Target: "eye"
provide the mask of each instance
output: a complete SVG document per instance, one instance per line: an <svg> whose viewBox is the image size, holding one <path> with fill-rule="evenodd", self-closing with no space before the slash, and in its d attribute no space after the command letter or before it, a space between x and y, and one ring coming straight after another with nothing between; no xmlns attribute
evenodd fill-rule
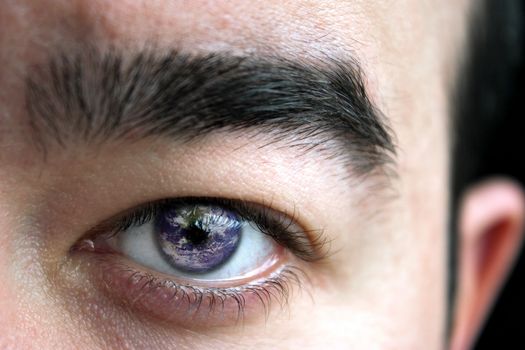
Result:
<svg viewBox="0 0 525 350"><path fill-rule="evenodd" d="M168 203L149 208L136 218L138 225L124 222L125 226L107 240L108 246L144 266L166 274L201 280L231 280L248 277L275 264L282 250L271 237L263 233L256 223L245 219L234 209L214 204L190 203L186 202Z"/></svg>
<svg viewBox="0 0 525 350"><path fill-rule="evenodd" d="M302 280L306 278L303 265L316 262L326 256L324 241L320 231L307 231L297 224L295 217L262 205L235 200L215 198L182 198L162 200L144 205L97 225L91 232L74 247L73 252L99 255L92 273L100 278L102 284L119 300L166 319L202 325L212 322L223 324L228 319L236 319L248 309L254 314L265 313L273 299L283 304L293 288L301 288Z"/></svg>

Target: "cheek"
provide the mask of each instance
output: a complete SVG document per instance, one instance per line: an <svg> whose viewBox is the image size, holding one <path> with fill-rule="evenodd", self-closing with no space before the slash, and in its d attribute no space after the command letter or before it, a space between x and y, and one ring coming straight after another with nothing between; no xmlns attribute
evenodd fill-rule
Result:
<svg viewBox="0 0 525 350"><path fill-rule="evenodd" d="M393 253L390 260L390 266L395 266L391 271L392 277L384 277L390 279L391 287L387 288L385 299L389 300L389 307L398 315L400 323L407 334L407 339L411 338L414 345L431 344L437 349L443 348L445 337L447 275L446 277L447 255L447 237L446 216L443 210L445 206L439 198L429 195L427 199L432 204L417 201L407 204L405 209L401 210L400 218L393 243ZM428 349L432 349L428 345L424 345Z"/></svg>

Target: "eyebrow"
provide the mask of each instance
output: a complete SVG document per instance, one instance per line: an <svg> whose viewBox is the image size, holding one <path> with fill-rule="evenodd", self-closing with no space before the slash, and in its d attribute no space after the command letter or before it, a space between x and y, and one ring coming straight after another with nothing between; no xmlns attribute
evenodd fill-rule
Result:
<svg viewBox="0 0 525 350"><path fill-rule="evenodd" d="M392 133L384 116L368 97L361 69L356 61L331 59L315 64L277 57L236 56L227 53L191 54L176 50L164 51L149 49L127 52L114 49L102 50L91 48L72 53L64 52L52 55L47 62L32 66L26 78L26 105L34 141L46 152L54 146L66 147L72 143L97 144L119 139L165 138L169 140L186 141L207 136L216 131L234 131L252 130L274 141L288 141L289 147L298 147L309 151L316 150L330 158L342 159L358 174L367 174L392 162L395 152Z"/></svg>

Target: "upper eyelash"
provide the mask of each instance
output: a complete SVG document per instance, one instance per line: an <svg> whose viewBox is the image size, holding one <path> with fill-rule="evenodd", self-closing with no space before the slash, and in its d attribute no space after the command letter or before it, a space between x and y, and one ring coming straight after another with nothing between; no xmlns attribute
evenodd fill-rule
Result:
<svg viewBox="0 0 525 350"><path fill-rule="evenodd" d="M308 262L320 261L328 256L328 242L322 230L312 230L306 231L298 228L295 215L288 215L278 212L266 206L258 205L241 200L235 200L223 198L189 197L159 200L144 205L121 216L117 221L110 225L110 234L114 235L133 227L139 226L146 223L155 218L164 207L171 205L216 205L228 208L236 212L245 221L253 222L261 232L271 237L279 244L289 249L299 258Z"/></svg>

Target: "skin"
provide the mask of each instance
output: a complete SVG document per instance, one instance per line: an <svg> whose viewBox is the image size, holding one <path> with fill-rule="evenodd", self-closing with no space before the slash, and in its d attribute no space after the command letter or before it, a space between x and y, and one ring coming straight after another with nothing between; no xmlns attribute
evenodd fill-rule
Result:
<svg viewBox="0 0 525 350"><path fill-rule="evenodd" d="M471 6L470 1L306 1L222 2L200 1L5 1L0 2L0 249L0 348L47 349L92 348L267 349L330 348L374 349L441 349L446 347L446 285L449 151L448 122L451 91L464 45L467 19ZM29 140L22 78L30 65L43 61L52 46L75 47L80 41L132 50L153 41L160 47L176 47L189 52L225 51L240 54L274 54L315 63L326 56L352 56L361 63L370 96L386 115L397 140L396 177L350 181L343 176L352 170L312 154L300 154L279 144L262 147L264 136L254 139L245 134L217 135L193 144L164 143L148 141L131 144L106 144L96 149L80 145L50 156L45 162ZM183 326L178 322L163 322L133 304L122 306L93 275L95 260L90 254L74 254L69 250L93 225L146 201L179 196L210 196L240 198L258 203L272 203L273 208L287 213L296 212L298 223L309 229L322 229L330 243L330 253L322 264L301 263L310 280L296 287L282 311L276 302L266 320L257 307L247 311L246 323ZM475 330L461 330L457 348L465 348ZM482 307L471 304L467 293L465 310ZM475 324L467 315L462 324Z"/></svg>

